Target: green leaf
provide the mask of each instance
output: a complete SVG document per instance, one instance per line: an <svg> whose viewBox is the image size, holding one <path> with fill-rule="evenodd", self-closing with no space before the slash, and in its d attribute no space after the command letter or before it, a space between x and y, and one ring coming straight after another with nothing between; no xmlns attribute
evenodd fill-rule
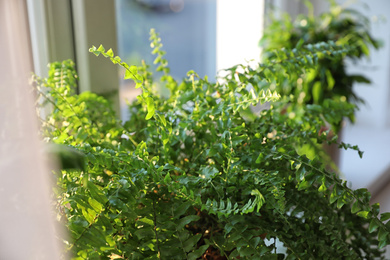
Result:
<svg viewBox="0 0 390 260"><path fill-rule="evenodd" d="M183 247L186 252L188 252L193 249L201 237L203 235L200 233L197 234L191 237L185 241L184 240Z"/></svg>
<svg viewBox="0 0 390 260"><path fill-rule="evenodd" d="M351 212L354 214L355 213L356 213L361 210L360 203L359 201L355 201L352 206Z"/></svg>
<svg viewBox="0 0 390 260"><path fill-rule="evenodd" d="M118 56L113 57L115 58L111 58L111 60L113 63L114 64L122 63L121 62L121 58Z"/></svg>
<svg viewBox="0 0 390 260"><path fill-rule="evenodd" d="M104 205L108 200L104 194L100 191L96 185L89 181L88 180L88 185L87 183L90 192L92 196L92 198L96 199L98 202Z"/></svg>
<svg viewBox="0 0 390 260"><path fill-rule="evenodd" d="M251 247L247 246L243 246L245 247L238 248L238 253L239 251L240 256L247 257L251 256L257 253L255 249Z"/></svg>
<svg viewBox="0 0 390 260"><path fill-rule="evenodd" d="M382 213L380 217L380 221L384 222L385 221L390 219L390 213L388 212L386 213Z"/></svg>
<svg viewBox="0 0 390 260"><path fill-rule="evenodd" d="M96 50L102 53L106 52L105 51L105 47L104 49L103 45L100 45L98 49Z"/></svg>
<svg viewBox="0 0 390 260"><path fill-rule="evenodd" d="M209 247L209 245L207 244L202 246L201 246L193 252L189 253L188 256L188 260L193 260L200 259L200 258L205 252Z"/></svg>
<svg viewBox="0 0 390 260"><path fill-rule="evenodd" d="M110 48L106 53L109 57L113 58L114 54L112 49Z"/></svg>
<svg viewBox="0 0 390 260"><path fill-rule="evenodd" d="M135 75L129 70L127 69L126 68L125 73L124 79L134 79L135 77Z"/></svg>
<svg viewBox="0 0 390 260"><path fill-rule="evenodd" d="M255 162L258 163L260 163L261 162L263 158L263 154L261 153L260 152Z"/></svg>
<svg viewBox="0 0 390 260"><path fill-rule="evenodd" d="M207 179L212 179L219 174L219 170L212 166L207 165L209 166L201 167L200 174L201 177Z"/></svg>
<svg viewBox="0 0 390 260"><path fill-rule="evenodd" d="M256 248L260 242L261 240L261 238L257 236L258 237L254 237L249 241L249 245L254 248Z"/></svg>
<svg viewBox="0 0 390 260"><path fill-rule="evenodd" d="M94 55L99 56L100 54L100 50L99 52L95 46L92 46L89 50L90 53L91 51Z"/></svg>
<svg viewBox="0 0 390 260"><path fill-rule="evenodd" d="M196 215L188 215L190 216L186 216L178 220L177 225L177 230L181 230L186 225L194 221L196 221L200 219L200 217Z"/></svg>
<svg viewBox="0 0 390 260"><path fill-rule="evenodd" d="M82 208L86 209L91 208L89 209L93 209L91 205L87 202L88 200L85 196L77 194L64 202L65 203L73 201L77 203L77 207L82 209Z"/></svg>
<svg viewBox="0 0 390 260"><path fill-rule="evenodd" d="M89 223L91 224L94 223L94 220L96 216L96 212L90 209L82 209L82 214L88 222Z"/></svg>
<svg viewBox="0 0 390 260"><path fill-rule="evenodd" d="M381 228L383 227L379 228L378 236L378 240L381 241L386 240L387 235L390 233L388 232L383 228Z"/></svg>
<svg viewBox="0 0 390 260"><path fill-rule="evenodd" d="M155 113L155 107L153 98L149 97L146 99L146 103L148 112L145 118L147 120L151 119Z"/></svg>
<svg viewBox="0 0 390 260"><path fill-rule="evenodd" d="M133 76L134 74L134 79L138 80L139 78L138 74L138 70L137 66L133 65L131 66L130 66L128 70L130 71Z"/></svg>
<svg viewBox="0 0 390 260"><path fill-rule="evenodd" d="M159 120L163 125L165 128L166 126L166 120L164 115L160 115L159 113L155 114L157 115Z"/></svg>
<svg viewBox="0 0 390 260"><path fill-rule="evenodd" d="M97 50L96 46L92 45L89 49L90 52L96 51Z"/></svg>
<svg viewBox="0 0 390 260"><path fill-rule="evenodd" d="M356 214L361 217L366 218L368 217L369 211L361 211Z"/></svg>
<svg viewBox="0 0 390 260"><path fill-rule="evenodd" d="M94 199L92 198L88 198L88 202L97 213L101 212L103 207L101 203L100 203Z"/></svg>
<svg viewBox="0 0 390 260"><path fill-rule="evenodd" d="M306 167L300 167L300 168L296 170L296 179L297 181L301 181L304 180L305 176L307 173L306 169L304 168Z"/></svg>
<svg viewBox="0 0 390 260"><path fill-rule="evenodd" d="M164 178L164 183L168 183L167 184L171 182L172 180L170 176L170 172L169 174L168 172Z"/></svg>
<svg viewBox="0 0 390 260"><path fill-rule="evenodd" d="M334 187L330 196L330 203L332 204L337 200L339 196L337 195L337 191L336 187Z"/></svg>
<svg viewBox="0 0 390 260"><path fill-rule="evenodd" d="M330 90L332 90L335 84L335 81L330 70L327 70L326 72L327 84L327 88Z"/></svg>
<svg viewBox="0 0 390 260"><path fill-rule="evenodd" d="M189 207L190 208L192 205L192 203L188 201L186 202L184 202L179 205L181 206L178 206L174 213L174 217L177 218L178 218L185 214Z"/></svg>
<svg viewBox="0 0 390 260"><path fill-rule="evenodd" d="M312 146L314 145L309 144L306 144L296 147L296 150L299 155L305 155L309 160L313 160L316 156L317 155L316 152L315 147Z"/></svg>
<svg viewBox="0 0 390 260"><path fill-rule="evenodd" d="M387 239L383 239L385 240L380 240L378 245L379 249L381 249L388 245Z"/></svg>
<svg viewBox="0 0 390 260"><path fill-rule="evenodd" d="M161 138L163 142L163 145L166 145L169 141L169 137L166 131L164 130L166 129L162 129L161 134L162 135Z"/></svg>
<svg viewBox="0 0 390 260"><path fill-rule="evenodd" d="M154 224L153 220L151 220L147 218L144 217L144 218L139 219L138 222L143 222L141 223L147 224L153 226L154 226Z"/></svg>
<svg viewBox="0 0 390 260"><path fill-rule="evenodd" d="M295 47L295 49L300 49L304 43L305 42L303 38L301 38L297 43ZM310 51L310 46L312 49L312 46L311 45L307 45L306 48L308 48Z"/></svg>
<svg viewBox="0 0 390 260"><path fill-rule="evenodd" d="M301 191L299 190L304 190L308 188L309 186L310 188L310 183L305 180L303 180L303 181L299 183L298 190Z"/></svg>
<svg viewBox="0 0 390 260"><path fill-rule="evenodd" d="M227 212L230 212L232 208L232 204L230 199L228 197L227 201L227 205L225 209Z"/></svg>
<svg viewBox="0 0 390 260"><path fill-rule="evenodd" d="M252 201L252 199L248 199L250 200L241 208L241 212L246 214L249 213L253 212L256 206L256 199Z"/></svg>
<svg viewBox="0 0 390 260"><path fill-rule="evenodd" d="M141 228L135 231L134 233L137 237L137 238L141 240L141 239L148 238L153 238L154 236L154 232L151 227L148 226L147 228Z"/></svg>
<svg viewBox="0 0 390 260"><path fill-rule="evenodd" d="M378 220L376 219L372 219L369 225L369 232L371 233L375 231L378 227L379 226L378 224Z"/></svg>
<svg viewBox="0 0 390 260"><path fill-rule="evenodd" d="M327 189L327 188L324 182L322 184L318 189L319 192L321 193L326 191Z"/></svg>
<svg viewBox="0 0 390 260"><path fill-rule="evenodd" d="M312 65L313 64L313 60L311 56L310 55L306 55L305 57L308 63Z"/></svg>
<svg viewBox="0 0 390 260"><path fill-rule="evenodd" d="M265 201L265 200L263 196L259 190L257 189L255 189L251 191L251 195L255 195L256 196L256 200L257 212L259 212L261 208Z"/></svg>
<svg viewBox="0 0 390 260"><path fill-rule="evenodd" d="M317 81L316 83L315 81L312 91L313 98L315 103L320 103L320 101L322 97L322 91L323 91L322 89L321 82Z"/></svg>
<svg viewBox="0 0 390 260"><path fill-rule="evenodd" d="M345 204L345 202L343 198L338 198L337 201L337 208L341 209L340 208Z"/></svg>

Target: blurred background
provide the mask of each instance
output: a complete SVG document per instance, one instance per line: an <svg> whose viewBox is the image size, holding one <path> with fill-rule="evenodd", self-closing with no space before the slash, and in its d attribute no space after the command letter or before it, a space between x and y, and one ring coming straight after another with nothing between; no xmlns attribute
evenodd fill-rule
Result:
<svg viewBox="0 0 390 260"><path fill-rule="evenodd" d="M2 78L9 77L9 81L1 82L0 131L4 132L7 115L4 111L19 108L27 103L19 104L17 108L10 97L17 88L9 88L10 85L20 84L20 89L28 89L28 84L20 83L20 79L28 76L30 70L41 76L46 76L48 62L70 59L75 60L80 79L77 91L92 91L110 98L122 119L128 118L125 100L132 100L138 94L131 82L122 80L123 72L103 58L97 58L88 52L89 47L102 45L111 49L129 64L140 65L142 58L148 64L152 65L153 59L149 42L149 30L154 27L161 37L172 74L177 78L185 77L187 71L194 70L201 76L207 75L210 79L215 78L219 70L252 60L259 61L261 50L258 43L270 13L270 4L278 13L287 12L293 17L307 11L304 1L288 0L89 0L0 0L0 49L5 51L5 58L0 62ZM382 41L383 47L378 50L371 50L371 57L355 64L351 62L348 66L348 70L364 75L372 81L371 85L355 85L356 92L366 101L357 114L355 124L346 123L342 135L342 141L356 145L365 152L362 160L355 151L342 151L340 165L341 172L353 188L368 188L372 194L372 202L380 202L382 211L390 211L390 137L390 0L361 0L359 1L337 1L361 12L370 19L372 36ZM328 2L323 0L311 0L316 15L329 8ZM8 171L4 159L0 159L0 173ZM4 148L5 134L0 136ZM26 115L33 108L26 106Z"/></svg>

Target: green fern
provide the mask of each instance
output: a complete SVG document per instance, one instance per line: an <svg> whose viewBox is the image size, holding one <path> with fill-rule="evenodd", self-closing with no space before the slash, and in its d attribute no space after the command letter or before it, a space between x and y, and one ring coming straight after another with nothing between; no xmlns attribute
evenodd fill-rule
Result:
<svg viewBox="0 0 390 260"><path fill-rule="evenodd" d="M260 64L257 68L241 65L228 69L226 76L213 83L191 71L186 78L179 82L170 75L158 35L152 31L151 39L159 71L163 72L160 82L172 93L165 99L154 92L154 78L146 65L139 67L129 66L110 50L93 47L89 50L97 55L102 55L126 70L125 78L132 79L143 92L130 107L131 118L125 123L118 121L104 98L91 93L72 94L77 79L71 61L51 64L49 79L37 79L38 91L53 105L53 111L43 121L43 135L51 142L71 147L85 155L84 167L57 172L58 217L68 228L70 235L66 241L67 251L72 252L75 259L194 259L217 256L233 259L333 259L341 258L352 259L381 257L383 252L378 249L390 242L389 228L385 221L390 218L388 213L380 215L378 205L369 206L369 193L365 190L352 190L333 172L326 169L327 164L318 145L328 141L323 128L325 120L340 112L346 115L354 108L348 103L336 100L323 105L309 105L290 101L296 97L280 95L274 86L286 86L297 83L299 74L316 65L318 54L333 57L345 55L350 50L330 42L305 46L298 50L282 50L275 52L275 58L266 64ZM270 109L256 113L251 110L251 105L271 101ZM287 253L278 253L276 244L268 242L278 238ZM351 148L361 153L358 147L340 143L345 148Z"/></svg>

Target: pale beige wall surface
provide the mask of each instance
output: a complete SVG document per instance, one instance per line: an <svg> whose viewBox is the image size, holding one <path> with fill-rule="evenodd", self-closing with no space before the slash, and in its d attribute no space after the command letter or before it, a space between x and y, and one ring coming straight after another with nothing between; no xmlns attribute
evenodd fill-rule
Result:
<svg viewBox="0 0 390 260"><path fill-rule="evenodd" d="M28 84L28 78L32 69L32 62L27 17L26 4L24 0L0 0L0 48L1 52L0 65L0 259L18 259L22 260L33 259L60 259L57 243L55 237L53 215L50 207L48 178L50 174L48 168L44 163L41 144L38 138L38 127L31 88Z"/></svg>

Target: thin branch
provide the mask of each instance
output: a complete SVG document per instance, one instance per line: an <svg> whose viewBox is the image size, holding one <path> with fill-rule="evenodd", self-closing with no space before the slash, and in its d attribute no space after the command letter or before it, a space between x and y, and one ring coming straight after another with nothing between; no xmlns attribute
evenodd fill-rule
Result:
<svg viewBox="0 0 390 260"><path fill-rule="evenodd" d="M153 218L154 226L154 230L156 241L156 245L158 252L158 258L161 259L161 251L160 251L158 235L157 230L156 211L155 206L155 201L156 200L152 199L153 205Z"/></svg>

